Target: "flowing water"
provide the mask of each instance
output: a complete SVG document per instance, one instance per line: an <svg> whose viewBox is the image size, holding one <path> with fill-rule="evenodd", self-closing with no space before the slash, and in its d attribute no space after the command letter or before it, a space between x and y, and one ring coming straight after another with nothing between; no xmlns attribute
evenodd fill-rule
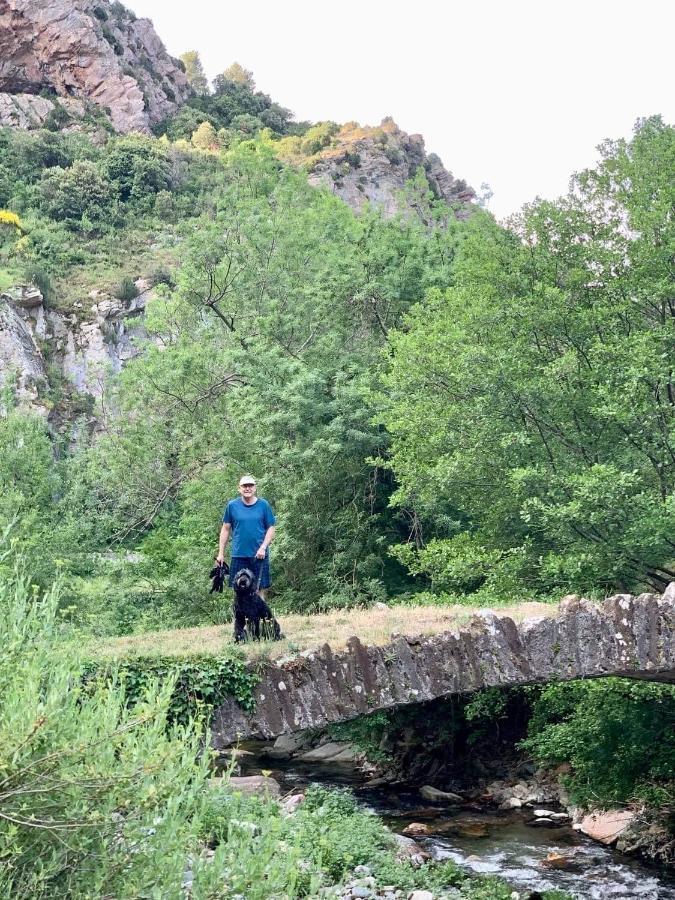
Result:
<svg viewBox="0 0 675 900"><path fill-rule="evenodd" d="M533 825L531 814L517 810L503 814L473 806L460 810L447 810L424 801L416 791L396 785L368 786L365 777L352 767L335 763L312 763L300 760L274 760L264 757L267 744L251 742L241 746L255 754L241 760L242 775L257 774L264 768L281 784L284 791L299 789L316 782L326 786L350 787L363 805L372 810L394 831L399 833L413 821L428 825L430 835L414 838L436 859L450 859L475 873L498 875L519 890L540 891L557 888L584 900L675 900L675 879L659 869L646 867L633 858L624 856L585 837L568 826L549 827Z"/></svg>

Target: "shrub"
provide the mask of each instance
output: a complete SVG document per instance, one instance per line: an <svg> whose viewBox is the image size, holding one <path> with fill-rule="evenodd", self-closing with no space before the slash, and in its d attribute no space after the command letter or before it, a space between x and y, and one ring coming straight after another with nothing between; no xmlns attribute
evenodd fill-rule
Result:
<svg viewBox="0 0 675 900"><path fill-rule="evenodd" d="M113 198L110 184L101 174L97 166L88 160L79 160L67 169L56 165L43 174L40 187L43 210L54 220L63 221L71 227L80 223L84 215L94 222L100 222L109 213Z"/></svg>
<svg viewBox="0 0 675 900"><path fill-rule="evenodd" d="M53 298L53 285L50 276L43 266L34 263L26 267L23 272L22 279L23 280L38 287L42 294L45 302L47 303Z"/></svg>
<svg viewBox="0 0 675 900"><path fill-rule="evenodd" d="M115 681L83 692L76 648L62 641L57 620L58 587L40 595L32 590L22 562L11 559L6 544L0 550L0 642L4 650L0 656L0 768L3 777L0 786L0 859L0 896L18 898L108 896L175 896L179 893L187 849L192 845L191 827L206 774L205 763L197 763L200 735L193 726L167 728L167 705L172 685L151 686L132 711L127 708L125 690Z"/></svg>
<svg viewBox="0 0 675 900"><path fill-rule="evenodd" d="M171 286L175 283L172 273L169 270L162 267L159 267L150 274L150 280L153 287L161 284L165 284Z"/></svg>
<svg viewBox="0 0 675 900"><path fill-rule="evenodd" d="M120 300L128 302L137 297L139 292L133 279L129 276L124 276L113 290L113 296Z"/></svg>
<svg viewBox="0 0 675 900"><path fill-rule="evenodd" d="M572 799L579 804L602 805L622 804L639 797L656 804L673 804L675 800L675 686L656 683L642 683L619 678L607 678L596 681L579 681L566 684L552 684L545 687L535 705L527 740L522 743L540 762L549 764L568 763L572 766L567 785Z"/></svg>

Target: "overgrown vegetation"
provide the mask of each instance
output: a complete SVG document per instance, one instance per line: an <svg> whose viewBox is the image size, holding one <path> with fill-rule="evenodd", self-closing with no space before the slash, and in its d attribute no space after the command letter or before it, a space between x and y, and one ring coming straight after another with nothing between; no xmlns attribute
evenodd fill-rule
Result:
<svg viewBox="0 0 675 900"><path fill-rule="evenodd" d="M675 576L675 312L672 271L674 130L657 117L639 122L631 141L606 141L597 167L576 175L569 195L555 202L536 201L504 228L479 208L464 222L432 198L422 171L409 184L410 214L387 220L371 209L357 217L333 195L309 187L304 173L284 163L310 167L316 154L363 135L357 125L293 124L290 113L256 90L250 72L234 65L162 127L162 137L111 136L89 117L96 141L81 133L0 131L0 288L30 280L42 287L51 310L84 322L95 289L131 303L142 275L157 287L144 317L149 339L143 353L106 384L103 398L82 397L58 375L34 387L49 420L17 405L12 374L3 372L0 425L0 528L9 526L30 562L21 590L48 589L59 571L61 619L82 633L102 635L225 621L227 606L205 593L222 509L242 471L253 471L280 519L273 551L277 609L300 612L371 606L376 601L485 604L557 597L566 592L659 591ZM538 707L527 746L543 760L572 762L571 788L581 800L671 802L667 794L672 748L658 728L673 699L666 687L608 684L552 688L546 713ZM179 681L153 697L151 721L184 721L231 689L247 704L251 690L238 661L224 657L187 664L158 659L128 663L125 682L99 684L85 709L111 711L103 726L127 733L123 697L133 693L141 709L148 672ZM25 894L59 878L77 893L79 857L53 843L49 829L16 850L29 861L38 845L51 861L45 870L7 872ZM190 809L192 782L173 742L153 724L147 738L177 771L178 794ZM94 869L105 855L123 871L125 864L103 830L90 846L88 872L114 892L116 875ZM25 750L9 740L19 760L34 750L30 730L40 718L38 694L26 705ZM90 829L87 793L77 793L67 812ZM126 800L106 782L105 819ZM57 701L72 710L83 698L69 690ZM176 828L176 846L183 848L187 817ZM73 673L57 653L54 671ZM91 784L116 777L102 767ZM659 753L641 751L658 736ZM141 816L133 828L154 828Z"/></svg>
<svg viewBox="0 0 675 900"><path fill-rule="evenodd" d="M294 817L282 817L278 803L268 798L245 797L232 792L226 776L221 787L207 788L208 754L203 753L203 717L176 724L171 698L176 684L166 672L156 670L157 679L134 679L120 670L116 678L82 681L83 666L72 643L66 642L58 615L58 585L43 594L33 589L22 562L6 544L6 535L1 547L0 610L0 689L4 698L0 710L0 894L20 900L40 898L143 897L179 897L188 884L195 900L242 897L253 899L315 897L320 887L340 884L360 862L370 865L379 884L392 884L403 889L460 887L467 900L511 895L503 882L470 878L453 863L428 864L419 869L395 859L392 836L375 816L359 809L351 796L313 788Z"/></svg>
<svg viewBox="0 0 675 900"><path fill-rule="evenodd" d="M581 806L613 806L638 801L675 810L675 686L666 684L643 683L617 678L547 685L535 701L528 736L522 746L543 764L569 763L571 768L566 780L571 798Z"/></svg>

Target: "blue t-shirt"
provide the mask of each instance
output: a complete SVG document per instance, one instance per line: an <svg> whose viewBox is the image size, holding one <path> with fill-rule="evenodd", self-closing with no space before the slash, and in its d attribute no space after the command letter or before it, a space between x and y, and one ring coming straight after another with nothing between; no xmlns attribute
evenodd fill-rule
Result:
<svg viewBox="0 0 675 900"><path fill-rule="evenodd" d="M270 504L262 498L257 498L254 504L246 505L240 497L227 502L222 521L231 525L232 529L232 557L254 557L264 539L267 529L275 524L276 520Z"/></svg>

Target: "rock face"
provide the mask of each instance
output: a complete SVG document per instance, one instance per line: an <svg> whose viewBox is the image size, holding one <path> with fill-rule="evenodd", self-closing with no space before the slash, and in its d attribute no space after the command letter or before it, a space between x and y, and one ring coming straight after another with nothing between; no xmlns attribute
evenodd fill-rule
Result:
<svg viewBox="0 0 675 900"><path fill-rule="evenodd" d="M329 644L281 664L271 664L262 673L255 691L256 710L249 717L232 699L217 710L213 723L214 746L224 747L243 737L272 738L280 734L327 725L383 709L407 705L459 693L468 693L490 686L506 686L608 675L675 681L675 601L667 595L644 594L637 597L619 594L599 603L575 599L563 601L557 618L533 619L520 624L489 611L475 617L465 630L424 637L401 636L386 646L364 647L356 637L349 639L347 651L333 653Z"/></svg>
<svg viewBox="0 0 675 900"><path fill-rule="evenodd" d="M40 393L47 385L47 375L46 364L34 335L34 331L27 322L29 315L28 311L37 308L34 304L37 297L42 305L42 296L39 291L18 291L0 295L0 388L8 381L16 386L17 396L20 402L31 408L40 408ZM21 305L25 296L28 304L25 308Z"/></svg>
<svg viewBox="0 0 675 900"><path fill-rule="evenodd" d="M58 310L45 308L42 295L35 287L19 287L0 294L0 388L8 379L16 384L19 401L46 416L49 410L41 398L48 385L47 363L41 348L42 341L50 347L50 361L78 393L100 398L107 374L119 372L126 362L141 352L137 342L148 336L142 320L145 306L152 293L148 283L138 280L139 295L131 301L122 301L100 291L93 291L89 296L90 306L78 302L72 314L65 314Z"/></svg>
<svg viewBox="0 0 675 900"><path fill-rule="evenodd" d="M0 93L0 126L5 126L27 130L44 127L49 122L50 116L55 116L59 111L63 119L73 124L61 130L69 130L69 127L75 127L84 116L86 111L84 101L74 97L68 97L49 99L40 95Z"/></svg>
<svg viewBox="0 0 675 900"><path fill-rule="evenodd" d="M0 124L10 124L18 118L20 127L29 127L27 123L47 117L49 100L33 96L46 91L60 97L91 101L106 112L118 132L149 131L150 127L174 111L191 94L188 82L178 62L169 56L149 20L137 18L120 3L106 0L0 0L0 91L13 96L0 101Z"/></svg>
<svg viewBox="0 0 675 900"><path fill-rule="evenodd" d="M475 198L475 193L464 181L456 179L444 167L439 157L434 154L426 155L424 141L421 135L408 135L388 117L376 128L359 126L355 123L348 123L339 130L329 145L316 155L309 178L310 183L327 187L358 212L368 202L381 209L385 216L391 217L401 210L400 195L409 179L415 176L420 167L424 170L431 191L435 198L442 199L455 207L459 215L466 214L470 204Z"/></svg>

